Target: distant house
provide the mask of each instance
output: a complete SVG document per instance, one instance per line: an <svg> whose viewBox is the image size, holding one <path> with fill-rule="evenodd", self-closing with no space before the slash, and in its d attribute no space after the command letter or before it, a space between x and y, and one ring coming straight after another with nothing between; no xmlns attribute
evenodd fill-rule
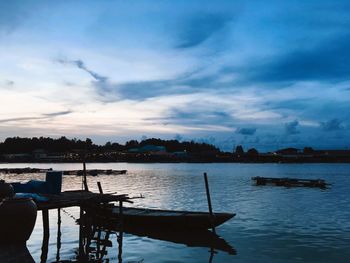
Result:
<svg viewBox="0 0 350 263"><path fill-rule="evenodd" d="M59 153L48 153L46 150L42 149L37 149L32 152L33 158L37 161L60 161L64 159L64 155Z"/></svg>
<svg viewBox="0 0 350 263"><path fill-rule="evenodd" d="M32 154L34 159L36 160L40 160L46 157L47 157L47 151L43 149L37 149L33 151Z"/></svg>
<svg viewBox="0 0 350 263"><path fill-rule="evenodd" d="M167 153L166 148L164 146L146 145L138 148L132 148L127 151L130 153L159 153Z"/></svg>
<svg viewBox="0 0 350 263"><path fill-rule="evenodd" d="M16 154L3 154L2 156L5 160L9 161L22 160L28 160L32 157L31 154L25 153L20 153Z"/></svg>

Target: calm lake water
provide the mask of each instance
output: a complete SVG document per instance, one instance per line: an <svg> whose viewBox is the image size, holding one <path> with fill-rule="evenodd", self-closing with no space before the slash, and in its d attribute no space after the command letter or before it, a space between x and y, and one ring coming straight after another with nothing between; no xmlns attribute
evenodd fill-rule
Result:
<svg viewBox="0 0 350 263"><path fill-rule="evenodd" d="M350 262L350 164L147 164L109 163L107 164L88 164L88 169L127 169L128 173L124 175L88 177L90 189L97 192L96 182L100 181L105 192L127 193L131 196L144 195L145 199L135 199L135 206L152 208L207 211L207 204L203 176L203 172L208 172L213 207L214 211L237 213L236 217L217 228L217 234L236 250L237 254L232 255L220 250L214 255L212 262ZM190 247L180 244L127 234L125 234L123 244L123 262L210 262L210 248L200 247ZM333 184L331 189L326 190L303 188L290 188L265 186L255 187L250 180L254 176L309 178L313 179L322 178ZM60 260L71 260L75 258L78 245L78 227L72 217L79 218L79 211L76 207L62 210L62 246L60 250ZM41 214L38 214L36 226L27 246L36 262L40 262L42 239L42 227ZM50 211L50 240L48 262L56 262L57 244L57 211ZM0 164L0 168L9 167L40 167L61 170L82 168L82 164ZM63 190L81 189L81 177L65 176L63 182ZM35 174L14 176L10 175L0 175L0 178L9 181L26 181L32 179L43 179L45 175ZM113 247L108 249L107 259L111 262L117 262L118 246L116 236L112 235Z"/></svg>

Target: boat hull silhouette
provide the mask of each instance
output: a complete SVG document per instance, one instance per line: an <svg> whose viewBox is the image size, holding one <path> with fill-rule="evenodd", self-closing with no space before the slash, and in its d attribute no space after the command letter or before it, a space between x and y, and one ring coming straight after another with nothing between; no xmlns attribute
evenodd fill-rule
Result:
<svg viewBox="0 0 350 263"><path fill-rule="evenodd" d="M140 208L135 208L123 207L123 225L126 227L138 227L172 229L207 229L218 226L235 216L235 214L227 213L213 213L213 216L206 212L163 210ZM105 208L102 207L94 211L100 215L104 215L109 218L119 221L120 217L119 211L119 207Z"/></svg>

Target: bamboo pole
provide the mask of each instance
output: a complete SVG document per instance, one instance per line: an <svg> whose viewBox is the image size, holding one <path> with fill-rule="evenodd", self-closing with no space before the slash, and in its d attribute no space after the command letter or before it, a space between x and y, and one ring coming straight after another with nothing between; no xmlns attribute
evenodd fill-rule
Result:
<svg viewBox="0 0 350 263"><path fill-rule="evenodd" d="M207 175L207 173L204 173L204 177L206 190L206 194L208 203L208 207L211 220L212 225L212 229L213 233L217 234L216 233L214 223L214 217L212 209L211 199L210 195L209 186Z"/></svg>
<svg viewBox="0 0 350 263"><path fill-rule="evenodd" d="M85 159L84 157L83 168L83 181L84 189L85 191L89 191L87 182L87 178L86 165Z"/></svg>

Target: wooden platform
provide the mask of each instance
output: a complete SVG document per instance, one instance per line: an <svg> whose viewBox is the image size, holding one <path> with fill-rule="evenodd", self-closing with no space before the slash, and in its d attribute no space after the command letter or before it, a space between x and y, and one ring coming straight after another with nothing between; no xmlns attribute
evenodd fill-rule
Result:
<svg viewBox="0 0 350 263"><path fill-rule="evenodd" d="M114 202L130 202L128 195L124 194L120 195L106 194L93 193L88 191L78 190L74 191L65 191L58 195L42 195L50 199L45 202L36 202L38 210L47 210L54 209L71 207L76 206L82 206L90 204L94 204Z"/></svg>
<svg viewBox="0 0 350 263"><path fill-rule="evenodd" d="M307 187L320 188L324 189L331 185L330 184L325 182L325 180L321 179L308 179L288 178L280 178L260 177L253 177L252 180L254 180L258 186L265 185L283 186L286 187Z"/></svg>

